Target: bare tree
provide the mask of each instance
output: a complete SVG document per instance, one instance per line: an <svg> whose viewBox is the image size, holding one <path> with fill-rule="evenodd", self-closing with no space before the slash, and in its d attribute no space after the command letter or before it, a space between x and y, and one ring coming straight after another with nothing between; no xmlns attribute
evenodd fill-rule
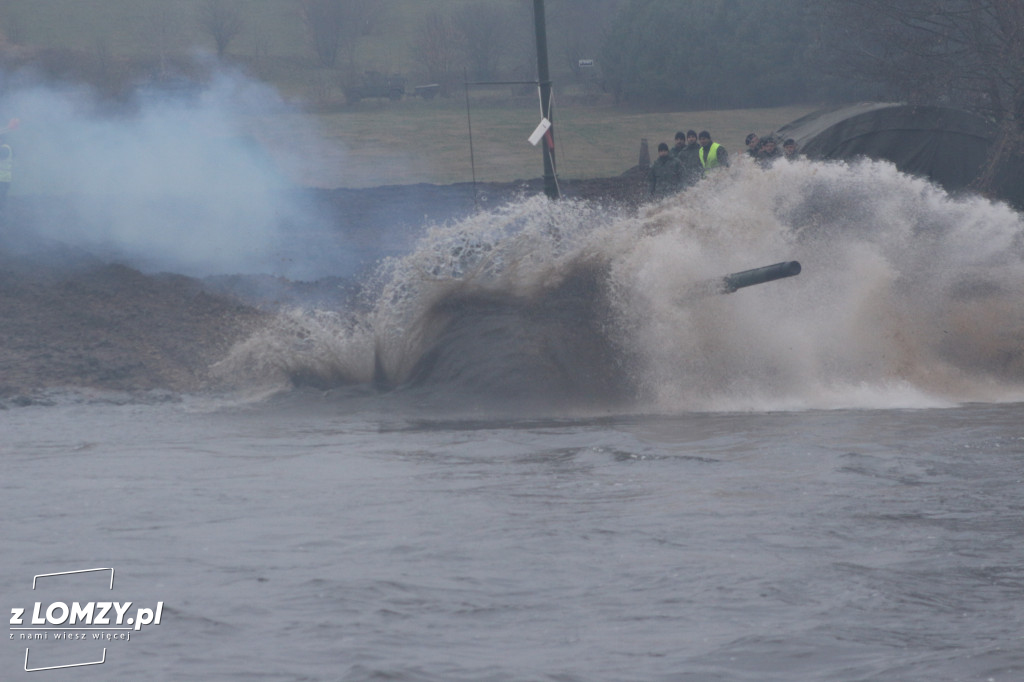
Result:
<svg viewBox="0 0 1024 682"><path fill-rule="evenodd" d="M354 68L357 39L372 32L378 26L384 11L384 6L377 0L299 0L300 14L306 26L318 59L323 67L336 67L339 52L343 49L347 52L349 67Z"/></svg>
<svg viewBox="0 0 1024 682"><path fill-rule="evenodd" d="M14 0L3 0L0 4L0 39L13 44L20 44L24 43L24 28L19 15L15 6Z"/></svg>
<svg viewBox="0 0 1024 682"><path fill-rule="evenodd" d="M110 53L109 46L107 40L103 38L98 38L94 41L95 61L95 81L99 90L106 93L114 93L119 89L120 85L117 81L115 74L114 61Z"/></svg>
<svg viewBox="0 0 1024 682"><path fill-rule="evenodd" d="M149 44L157 51L158 63L158 77L163 78L169 75L170 54L174 46L175 36L179 35L176 15L166 6L154 7L144 27Z"/></svg>
<svg viewBox="0 0 1024 682"><path fill-rule="evenodd" d="M442 95L446 96L450 95L450 86L453 75L457 67L461 50L461 35L455 26L451 17L435 10L428 13L422 21L414 50L417 57L426 68L429 80L440 85Z"/></svg>
<svg viewBox="0 0 1024 682"><path fill-rule="evenodd" d="M886 83L899 95L912 102L953 104L976 112L1001 124L1001 136L994 146L990 162L978 182L979 189L988 190L1009 162L1024 158L1024 44L1024 0L833 0L830 24L840 38L832 43L842 47L838 53L852 76L862 76Z"/></svg>
<svg viewBox="0 0 1024 682"><path fill-rule="evenodd" d="M510 14L504 6L489 2L478 2L464 8L455 17L455 25L460 34L467 61L475 77L481 79L491 79L496 76L501 58L507 50L509 39Z"/></svg>
<svg viewBox="0 0 1024 682"><path fill-rule="evenodd" d="M343 28L343 19L341 7L341 3L336 0L300 0L300 14L311 38L314 50L321 65L327 67L335 66L340 45Z"/></svg>
<svg viewBox="0 0 1024 682"><path fill-rule="evenodd" d="M200 27L212 37L216 46L218 57L223 57L229 45L241 33L244 23L240 6L229 0L207 0L198 8L197 21Z"/></svg>
<svg viewBox="0 0 1024 682"><path fill-rule="evenodd" d="M594 59L598 55L607 30L620 6L625 3L620 0L552 0L548 5L549 39L553 54L559 54L566 60L566 64L577 78L582 80L586 72L579 62L584 59Z"/></svg>
<svg viewBox="0 0 1024 682"><path fill-rule="evenodd" d="M347 8L348 20L352 28L350 32L352 36L369 36L378 30L386 13L387 5L379 0L350 0Z"/></svg>

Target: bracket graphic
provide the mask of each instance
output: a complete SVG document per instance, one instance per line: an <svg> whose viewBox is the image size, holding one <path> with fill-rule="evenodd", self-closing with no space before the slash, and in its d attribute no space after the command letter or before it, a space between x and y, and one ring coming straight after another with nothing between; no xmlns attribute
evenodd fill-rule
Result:
<svg viewBox="0 0 1024 682"><path fill-rule="evenodd" d="M36 582L38 578L45 577L50 577L83 573L103 571L109 570L111 572L109 589L113 590L114 574L114 568L93 568L74 571L61 572L48 574L38 574L33 577L32 588L34 591L36 588Z"/></svg>
<svg viewBox="0 0 1024 682"><path fill-rule="evenodd" d="M103 649L102 657L99 661L69 664L56 666L29 668L29 653L30 649L26 648L24 668L26 672L30 672L96 665L105 663L106 653L106 648ZM85 573L105 571L110 571L110 582L109 589L112 590L114 581L114 568L95 568L79 570L35 575L32 582L32 590L36 589L37 579L42 578L53 577Z"/></svg>
<svg viewBox="0 0 1024 682"><path fill-rule="evenodd" d="M54 666L33 668L29 668L29 653L30 649L26 648L24 671L28 672L32 672L85 666L103 664L105 660L107 649L104 647L101 660L93 662L78 663Z"/></svg>

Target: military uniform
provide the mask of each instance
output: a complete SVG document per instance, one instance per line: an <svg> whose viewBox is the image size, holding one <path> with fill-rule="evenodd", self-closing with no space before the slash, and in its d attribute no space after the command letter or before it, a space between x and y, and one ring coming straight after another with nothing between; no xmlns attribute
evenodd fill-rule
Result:
<svg viewBox="0 0 1024 682"><path fill-rule="evenodd" d="M696 183L703 176L703 166L699 155L700 147L699 143L694 143L686 145L677 157L683 166L683 186L685 187Z"/></svg>
<svg viewBox="0 0 1024 682"><path fill-rule="evenodd" d="M649 172L649 188L651 196L666 196L677 191L682 187L684 172L683 164L671 154L664 156L660 155L651 165Z"/></svg>

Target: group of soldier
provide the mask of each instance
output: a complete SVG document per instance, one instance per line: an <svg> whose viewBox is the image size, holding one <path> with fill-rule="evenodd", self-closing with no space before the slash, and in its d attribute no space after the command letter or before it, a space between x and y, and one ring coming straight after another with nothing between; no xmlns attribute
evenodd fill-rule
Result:
<svg viewBox="0 0 1024 682"><path fill-rule="evenodd" d="M685 133L681 131L675 134L675 144L671 149L665 141L658 145L658 156L651 164L648 177L650 196L657 198L664 197L694 184L708 172L716 168L729 166L729 158L727 150L719 144L713 141L708 131L697 132L690 130ZM796 146L794 139L786 139L780 150L777 141L772 135L762 138L751 132L746 138L747 152L761 167L768 167L778 158L795 158Z"/></svg>
<svg viewBox="0 0 1024 682"><path fill-rule="evenodd" d="M778 158L794 159L797 155L795 139L789 138L784 141L780 150L776 137L770 135L761 139L756 133L749 133L745 139L748 155L763 167L768 167Z"/></svg>

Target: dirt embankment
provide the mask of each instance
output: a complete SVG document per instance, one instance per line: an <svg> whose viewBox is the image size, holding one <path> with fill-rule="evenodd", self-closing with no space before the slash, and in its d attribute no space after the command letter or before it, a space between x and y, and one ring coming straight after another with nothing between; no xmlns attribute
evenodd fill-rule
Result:
<svg viewBox="0 0 1024 682"><path fill-rule="evenodd" d="M237 290L178 275L146 275L130 267L81 258L59 264L15 256L0 249L0 406L31 403L42 390L65 387L88 388L137 393L151 391L190 392L211 388L209 366L224 357L233 344L247 337L267 318L267 301L237 295ZM564 196L635 205L639 201L642 183L635 174L616 179L562 182ZM325 199L337 211L341 225L359 202L377 203L381 189L341 190ZM541 180L486 186L492 197L542 191ZM434 218L451 211L449 192L438 190ZM424 206L431 207L431 192L420 187Z"/></svg>
<svg viewBox="0 0 1024 682"><path fill-rule="evenodd" d="M155 390L192 391L206 386L208 366L224 355L234 342L255 328L263 313L234 299L208 294L196 280L173 275L148 276L122 265L104 265L82 269L68 274L49 269L5 267L0 273L0 398L11 399L46 388L62 386L98 388L131 392Z"/></svg>

